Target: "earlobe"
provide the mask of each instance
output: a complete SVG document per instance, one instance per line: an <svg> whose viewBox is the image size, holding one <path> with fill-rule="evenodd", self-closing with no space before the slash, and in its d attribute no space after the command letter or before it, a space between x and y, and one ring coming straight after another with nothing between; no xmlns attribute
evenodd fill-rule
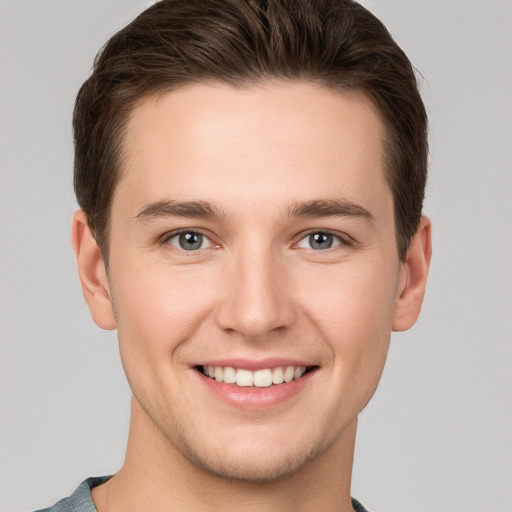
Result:
<svg viewBox="0 0 512 512"><path fill-rule="evenodd" d="M116 325L111 298L110 288L104 263L97 243L89 227L86 215L82 210L78 210L73 216L71 234L72 243L76 258L83 294L95 323L100 327L107 330L115 329Z"/></svg>
<svg viewBox="0 0 512 512"><path fill-rule="evenodd" d="M402 265L397 301L396 301L393 319L393 331L403 331L412 327L418 318L421 308L425 291L432 250L431 239L431 221L426 217L422 217L418 228L410 243L407 253L405 261Z"/></svg>

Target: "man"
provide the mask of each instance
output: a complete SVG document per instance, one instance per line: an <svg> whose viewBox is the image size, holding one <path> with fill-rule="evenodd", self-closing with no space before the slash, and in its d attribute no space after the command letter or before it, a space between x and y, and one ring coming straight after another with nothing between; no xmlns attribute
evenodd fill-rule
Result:
<svg viewBox="0 0 512 512"><path fill-rule="evenodd" d="M81 209L73 218L72 239L84 294L94 321L103 329L117 329L122 361L133 395L128 445L124 465L113 477L92 478L49 510L118 511L316 510L335 511L365 510L349 493L358 415L376 390L386 357L391 331L411 328L420 312L430 260L430 221L421 215L427 167L426 116L410 62L377 19L358 4L345 0L260 1L164 0L151 7L109 41L98 57L92 74L79 91L75 109L75 189Z"/></svg>

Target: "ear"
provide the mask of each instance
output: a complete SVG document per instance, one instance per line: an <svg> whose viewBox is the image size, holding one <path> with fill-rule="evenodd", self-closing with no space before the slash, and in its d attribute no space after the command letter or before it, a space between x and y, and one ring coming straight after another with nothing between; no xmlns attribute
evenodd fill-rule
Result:
<svg viewBox="0 0 512 512"><path fill-rule="evenodd" d="M111 298L110 288L104 263L97 243L90 230L86 216L82 210L77 210L73 216L71 234L73 248L76 256L79 275L84 297L87 303L94 322L100 327L107 330L115 329L116 325Z"/></svg>
<svg viewBox="0 0 512 512"><path fill-rule="evenodd" d="M399 281L399 296L396 302L393 320L393 331L403 331L412 327L416 321L419 315L424 296L431 257L432 248L431 241L431 221L426 217L422 217L417 230L411 241L407 252L405 261L401 265Z"/></svg>

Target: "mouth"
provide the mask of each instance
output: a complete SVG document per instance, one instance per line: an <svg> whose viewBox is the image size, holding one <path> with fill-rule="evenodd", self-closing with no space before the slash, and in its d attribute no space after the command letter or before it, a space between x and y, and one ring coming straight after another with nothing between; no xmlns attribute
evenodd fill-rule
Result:
<svg viewBox="0 0 512 512"><path fill-rule="evenodd" d="M254 371L247 369L228 366L218 366L200 365L195 368L204 375L220 383L230 384L234 386L248 388L265 388L278 386L299 380L316 369L316 366L281 366L270 368L265 368Z"/></svg>

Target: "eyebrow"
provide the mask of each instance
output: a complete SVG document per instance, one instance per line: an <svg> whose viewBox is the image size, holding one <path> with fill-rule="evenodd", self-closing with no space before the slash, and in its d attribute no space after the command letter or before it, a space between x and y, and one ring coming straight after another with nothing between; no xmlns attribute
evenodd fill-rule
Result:
<svg viewBox="0 0 512 512"><path fill-rule="evenodd" d="M372 221L375 219L370 211L360 205L346 200L336 199L321 199L302 202L294 202L289 209L289 217L300 217L304 218L337 216L348 217L356 217Z"/></svg>
<svg viewBox="0 0 512 512"><path fill-rule="evenodd" d="M215 204L207 201L185 201L161 200L146 205L135 217L135 221L143 223L155 219L173 216L188 218L215 218L221 216L219 209ZM288 208L288 217L305 218L337 216L362 218L369 220L375 220L369 210L355 203L346 200L338 199L318 199L309 201L295 202Z"/></svg>
<svg viewBox="0 0 512 512"><path fill-rule="evenodd" d="M211 218L220 216L218 208L212 203L205 201L185 201L185 202L169 200L160 200L146 205L135 217L136 222L145 222L155 219L173 216L189 218Z"/></svg>

